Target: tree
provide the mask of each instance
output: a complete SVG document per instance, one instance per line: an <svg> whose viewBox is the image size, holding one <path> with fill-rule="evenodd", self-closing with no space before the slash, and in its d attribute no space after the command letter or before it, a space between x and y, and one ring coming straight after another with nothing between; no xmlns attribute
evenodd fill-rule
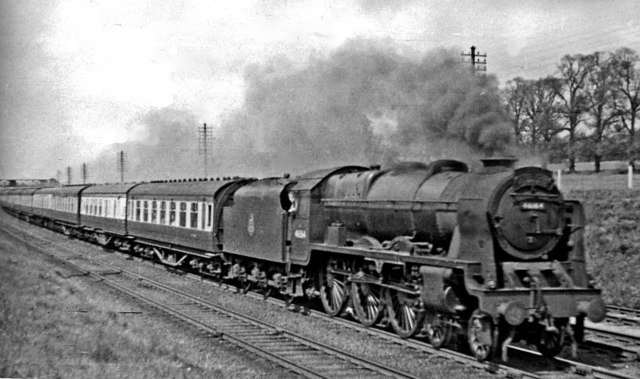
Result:
<svg viewBox="0 0 640 379"><path fill-rule="evenodd" d="M615 76L615 84L618 94L615 99L615 106L620 123L628 133L629 137L627 143L627 158L632 166L636 158L635 127L635 122L640 112L640 72L635 66L640 59L634 50L624 47L617 50L612 54L611 63Z"/></svg>
<svg viewBox="0 0 640 379"><path fill-rule="evenodd" d="M561 83L559 79L550 76L527 82L525 87L524 114L526 120L524 129L526 133L528 141L533 148L537 149L542 145L548 146L554 136L560 131L557 113L557 95Z"/></svg>
<svg viewBox="0 0 640 379"><path fill-rule="evenodd" d="M514 134L514 140L517 145L523 144L524 131L526 126L526 119L524 110L525 106L527 91L527 81L520 77L517 77L507 82L507 86L503 91L503 95L507 108L508 113L512 123Z"/></svg>
<svg viewBox="0 0 640 379"><path fill-rule="evenodd" d="M589 60L582 55L578 54L576 55L565 55L558 66L560 74L560 79L563 85L558 87L557 95L559 100L558 112L562 117L564 121L561 129L568 132L568 144L567 148L570 172L575 172L577 128L583 120L583 116L586 109L586 96L584 92L585 83L589 72L588 68Z"/></svg>
<svg viewBox="0 0 640 379"><path fill-rule="evenodd" d="M615 105L617 95L615 73L613 69L612 59L601 52L596 52L586 57L588 60L588 72L586 86L585 84L586 103L588 111L589 120L587 124L592 130L591 137L595 144L594 160L595 172L600 172L600 164L603 153L603 139L607 131L617 116Z"/></svg>

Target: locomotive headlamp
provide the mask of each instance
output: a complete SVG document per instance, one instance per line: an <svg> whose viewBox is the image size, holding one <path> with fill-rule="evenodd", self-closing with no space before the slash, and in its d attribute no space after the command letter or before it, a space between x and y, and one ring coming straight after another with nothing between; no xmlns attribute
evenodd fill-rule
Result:
<svg viewBox="0 0 640 379"><path fill-rule="evenodd" d="M487 283L487 287L491 289L495 289L497 286L495 280L488 280Z"/></svg>

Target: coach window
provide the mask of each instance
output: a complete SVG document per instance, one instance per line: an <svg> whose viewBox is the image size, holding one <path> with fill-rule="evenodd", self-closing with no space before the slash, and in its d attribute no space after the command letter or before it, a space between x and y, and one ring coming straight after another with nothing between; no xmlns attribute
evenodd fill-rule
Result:
<svg viewBox="0 0 640 379"><path fill-rule="evenodd" d="M103 199L99 199L98 202L98 216L103 216Z"/></svg>
<svg viewBox="0 0 640 379"><path fill-rule="evenodd" d="M152 223L157 223L157 202L154 200L152 200L151 203L151 213L150 220L148 220Z"/></svg>
<svg viewBox="0 0 640 379"><path fill-rule="evenodd" d="M198 203L196 202L191 202L190 205L190 220L189 227L192 228L197 229L198 227Z"/></svg>
<svg viewBox="0 0 640 379"><path fill-rule="evenodd" d="M184 227L186 227L187 209L187 202L180 202L180 207L179 222L179 226Z"/></svg>
<svg viewBox="0 0 640 379"><path fill-rule="evenodd" d="M170 203L169 223L172 226L176 226L177 222L175 221L177 220L176 213L176 202L172 201Z"/></svg>
<svg viewBox="0 0 640 379"><path fill-rule="evenodd" d="M144 222L148 222L149 220L149 201L144 201L143 204L143 220Z"/></svg>
<svg viewBox="0 0 640 379"><path fill-rule="evenodd" d="M166 224L166 213L165 215L166 209L166 202L164 201L160 201L159 223L163 225Z"/></svg>
<svg viewBox="0 0 640 379"><path fill-rule="evenodd" d="M140 200L136 200L135 203L135 220L137 221L141 221L141 202Z"/></svg>

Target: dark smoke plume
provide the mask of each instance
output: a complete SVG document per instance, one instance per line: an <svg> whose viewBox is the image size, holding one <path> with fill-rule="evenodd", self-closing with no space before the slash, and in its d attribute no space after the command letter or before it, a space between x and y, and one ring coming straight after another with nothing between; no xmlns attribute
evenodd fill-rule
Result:
<svg viewBox="0 0 640 379"><path fill-rule="evenodd" d="M387 166L399 161L414 160L426 162L442 158L473 160L480 155L500 153L510 144L511 131L499 99L496 80L492 77L474 76L468 64L462 63L457 52L442 50L433 51L422 57L411 56L389 41L351 40L326 58L311 58L303 68L281 57L249 68L245 72L246 91L243 107L233 112L214 128L209 164L209 176L230 176L235 175L263 177L288 172L295 175L314 169L349 164L367 165L377 163ZM100 159L101 165L92 167L92 172L110 173L103 181L117 181L116 159L118 150L124 150L127 157L127 180L146 180L203 176L203 156L198 154L198 118L188 111L164 109L153 111L137 122L149 131L145 140L115 146ZM94 175L92 180L101 181Z"/></svg>
<svg viewBox="0 0 640 379"><path fill-rule="evenodd" d="M306 67L300 68L282 59L248 68L245 75L247 86L244 107L229 116L221 126L216 146L216 161L221 169L233 168L242 172L278 174L285 171L300 172L311 169L351 163L390 163L407 159L427 161L444 157L468 159L475 156L502 152L511 142L510 128L499 98L497 83L493 77L474 76L467 64L461 63L457 52L442 50L431 52L420 60L404 55L391 43L366 40L351 40L326 59L313 59Z"/></svg>

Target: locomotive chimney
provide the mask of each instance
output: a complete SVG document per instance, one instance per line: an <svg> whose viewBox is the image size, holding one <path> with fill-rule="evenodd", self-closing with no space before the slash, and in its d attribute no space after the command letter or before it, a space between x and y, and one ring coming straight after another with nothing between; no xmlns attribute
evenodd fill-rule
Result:
<svg viewBox="0 0 640 379"><path fill-rule="evenodd" d="M515 164L518 159L513 157L488 157L481 159L483 166L482 172L489 173L511 170L515 167Z"/></svg>

